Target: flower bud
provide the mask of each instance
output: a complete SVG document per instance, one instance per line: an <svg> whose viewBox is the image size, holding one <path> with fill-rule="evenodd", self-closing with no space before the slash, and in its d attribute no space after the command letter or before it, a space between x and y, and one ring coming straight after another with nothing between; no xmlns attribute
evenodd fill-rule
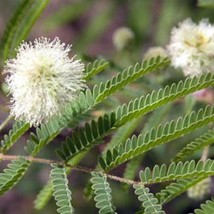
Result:
<svg viewBox="0 0 214 214"><path fill-rule="evenodd" d="M155 57L155 58L159 56L163 58L168 57L168 55L165 49L161 47L157 46L158 47L152 47L147 50L143 57L144 60L148 60L154 57Z"/></svg>
<svg viewBox="0 0 214 214"><path fill-rule="evenodd" d="M210 177L207 178L201 181L194 186L192 186L192 187L188 189L187 193L188 197L196 200L200 200L204 198L206 195L210 193L212 182Z"/></svg>
<svg viewBox="0 0 214 214"><path fill-rule="evenodd" d="M123 27L119 28L114 32L113 37L113 43L116 49L119 51L126 49L129 47L134 38L134 34L132 30L130 28L126 27Z"/></svg>

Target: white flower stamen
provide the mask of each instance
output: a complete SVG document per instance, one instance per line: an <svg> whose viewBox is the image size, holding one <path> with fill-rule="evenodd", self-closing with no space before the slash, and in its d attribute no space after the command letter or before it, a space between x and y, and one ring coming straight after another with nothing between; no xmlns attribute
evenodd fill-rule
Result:
<svg viewBox="0 0 214 214"><path fill-rule="evenodd" d="M214 72L214 26L209 23L207 19L201 20L198 25L194 23L189 19L179 23L178 27L174 27L172 30L170 43L167 48L171 57L172 65L177 68L181 68L185 75L196 76L202 73L210 72Z"/></svg>
<svg viewBox="0 0 214 214"><path fill-rule="evenodd" d="M41 37L43 38L36 39L34 43L23 43L18 49L16 58L7 61L4 72L8 73L6 79L12 96L11 101L12 102L11 109L11 114L15 116L18 119L28 122L32 125L37 126L42 123L47 122L53 115L60 115L65 105L77 98L80 91L85 85L83 79L83 74L84 66L79 60L75 60L75 57L70 59L68 55L72 46L65 46L57 37L52 41L49 39Z"/></svg>

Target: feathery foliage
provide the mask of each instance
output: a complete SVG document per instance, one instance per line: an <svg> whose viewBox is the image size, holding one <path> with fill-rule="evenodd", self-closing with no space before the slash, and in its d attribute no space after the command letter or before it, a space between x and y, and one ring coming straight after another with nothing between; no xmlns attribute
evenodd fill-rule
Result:
<svg viewBox="0 0 214 214"><path fill-rule="evenodd" d="M135 190L135 194L138 195L138 200L142 202L142 206L144 209L144 213L147 214L162 214L166 213L162 210L162 206L159 204L158 203L158 199L150 192L149 188L146 187L141 184L138 184L134 185Z"/></svg>
<svg viewBox="0 0 214 214"><path fill-rule="evenodd" d="M91 62L87 64L86 68L85 69L85 73L86 73L84 78L86 79L84 80L87 80L91 78L93 76L99 73L105 69L109 66L109 61L108 63L105 59L101 59L99 60L95 60L92 64Z"/></svg>
<svg viewBox="0 0 214 214"><path fill-rule="evenodd" d="M168 142L192 131L213 121L214 117L214 108L209 106L205 109L200 109L197 113L193 111L189 114L185 115L185 117L180 117L177 121L173 121L169 122L164 125L159 125L158 128L154 128L149 132L144 135L139 135L138 137L134 136L128 139L125 144L120 145L116 146L113 150L108 150L105 156L100 158L100 164L104 170L109 170L114 167L119 165L132 158L144 153L149 150L157 146Z"/></svg>
<svg viewBox="0 0 214 214"><path fill-rule="evenodd" d="M207 200L205 204L201 204L201 209L197 209L193 212L196 214L210 214L214 212L214 201L213 199L211 200Z"/></svg>
<svg viewBox="0 0 214 214"><path fill-rule="evenodd" d="M3 174L2 172L2 180L0 181L1 185L0 190L0 194L2 191L2 194L6 191L14 186L23 176L27 170L31 163L31 162L24 159L25 158L20 157L18 160L14 160L11 164L9 164L7 170L6 168ZM31 138L28 143L26 147L27 153L28 151L30 155L35 156L36 156L43 146L52 140L56 135L56 128L58 128L59 127L55 124L51 122L49 126L46 126L42 125L41 129L37 127L37 136L33 134L31 134ZM50 134L53 133L52 135Z"/></svg>
<svg viewBox="0 0 214 214"><path fill-rule="evenodd" d="M71 192L68 187L68 182L65 168L60 167L56 165L52 165L52 169L53 168L50 175L54 191L54 193L53 194L56 201L56 203L59 208L57 209L58 213L63 214L70 214L74 212L71 203Z"/></svg>
<svg viewBox="0 0 214 214"><path fill-rule="evenodd" d="M206 146L210 145L214 143L214 128L210 129L212 130L209 130L201 136L188 144L184 147L182 149L173 159L172 161L176 162L180 161L193 154L197 151L205 147Z"/></svg>
<svg viewBox="0 0 214 214"><path fill-rule="evenodd" d="M41 127L36 129L36 135L33 133L31 133L30 138L28 141L26 146L25 149L29 155L36 156L41 149L48 143L58 135L60 131L59 122L58 124L55 120L51 121L46 125L41 125Z"/></svg>
<svg viewBox="0 0 214 214"><path fill-rule="evenodd" d="M203 180L205 177L203 174L202 176L198 176L193 178L188 178L179 180L168 185L166 187L156 194L156 196L159 200L159 203L163 204L167 203L183 193L184 192L188 190L191 187L195 185L199 182Z"/></svg>
<svg viewBox="0 0 214 214"><path fill-rule="evenodd" d="M171 87L167 86L163 89L161 89L156 92L154 91L150 94L145 97L140 98L118 107L116 111L109 114L105 114L104 116L99 118L96 122L93 119L91 123L92 124L86 123L84 129L81 129L73 134L72 138L67 138L66 142L63 142L62 149L57 151L58 154L63 160L68 161L72 157L82 151L97 144L97 141L101 139L110 131L123 125L129 121L153 110L173 100L193 92L193 91L201 89L202 86L206 87L213 84L213 76L209 74L207 75L203 75L198 78L187 78L184 82L180 81L177 85L173 83ZM193 113L192 117L192 118L197 115L194 115ZM201 112L198 116L200 116Z"/></svg>
<svg viewBox="0 0 214 214"><path fill-rule="evenodd" d="M36 197L35 202L34 200L34 205L35 209L39 210L43 209L51 198L53 194L53 186L51 180L49 180L46 185L42 188ZM77 165L82 159L85 155L85 153L82 153L80 154L70 161L69 164L73 166ZM70 167L66 167L66 174L68 174L73 170Z"/></svg>
<svg viewBox="0 0 214 214"><path fill-rule="evenodd" d="M49 181L39 193L36 198L34 202L34 205L35 209L40 210L42 210L48 202L50 198L53 194L53 186L51 182Z"/></svg>
<svg viewBox="0 0 214 214"><path fill-rule="evenodd" d="M29 164L30 166L30 161L29 161L22 157L20 157L16 160L13 160L9 165L8 163L8 167L4 169L2 173L0 173L0 195L4 194L6 192L16 185L25 173L28 168Z"/></svg>
<svg viewBox="0 0 214 214"><path fill-rule="evenodd" d="M72 137L73 138L67 137L66 142L65 141L62 145L62 149L61 150L57 150L58 155L64 160L67 161L72 157L81 151L83 151L87 149L90 145L91 143L96 144L98 139L100 139L105 135L114 127L115 121L115 114L111 113L113 114L107 115L109 114L105 114L104 117L99 117L97 124L93 119L90 125L86 123L84 131L83 129L78 130L78 132L73 132Z"/></svg>
<svg viewBox="0 0 214 214"><path fill-rule="evenodd" d="M4 139L2 141L1 139L1 144L0 151L1 153L5 153L21 136L29 129L29 124L22 122L18 121L16 122L15 122L12 128L9 132L8 135L4 135Z"/></svg>
<svg viewBox="0 0 214 214"><path fill-rule="evenodd" d="M92 184L92 188L94 192L95 196L94 199L96 202L96 206L99 210L99 214L113 214L117 212L115 212L115 208L112 204L112 202L111 189L109 183L108 184L106 175L96 172L91 172L92 176L91 180Z"/></svg>
<svg viewBox="0 0 214 214"><path fill-rule="evenodd" d="M171 103L168 104L158 109L153 112L152 113L148 120L143 128L141 133L144 134L148 131L152 129L153 128L159 127L158 126L166 115L171 108Z"/></svg>
<svg viewBox="0 0 214 214"><path fill-rule="evenodd" d="M203 175L207 177L213 175L214 173L213 171L214 167L214 161L209 159L205 162L201 161L201 160L196 163L194 160L190 161L174 163L174 162L169 165L168 167L164 164L160 166L156 164L151 170L148 166L144 169L146 170L140 171L139 176L141 181L145 184L149 184L163 182L175 180L183 178L192 178L196 176L201 176Z"/></svg>
<svg viewBox="0 0 214 214"><path fill-rule="evenodd" d="M151 71L158 68L164 64L167 60L158 58L155 60L153 59L149 61L149 65L145 62L140 66L130 67L127 74L126 69L124 72L125 74L121 77L117 77L121 80L121 84L118 84L117 87L114 87L116 83L114 82L116 81L114 77L109 81L107 81L105 85L101 82L100 86L95 86L92 93L89 89L84 92L80 93L79 99L66 108L64 113L62 117L50 121L49 124L45 125L40 128L37 128L37 132L41 133L41 137L34 135L30 139L26 148L27 152L33 154L37 154L39 149L40 149L57 135L61 129L66 127L71 126L77 123L87 111L95 105L103 100L112 93L120 89L130 82L136 80L136 78L141 76L147 71ZM105 94L111 86L115 89L111 89L111 93ZM102 96L102 100L99 95L104 95L106 96ZM49 129L51 130L49 136L48 133ZM143 73L141 69L145 69L145 71ZM114 115L111 115L110 118L114 117ZM137 73L137 77L136 76Z"/></svg>
<svg viewBox="0 0 214 214"><path fill-rule="evenodd" d="M163 118L169 110L171 105L166 105L159 109L158 109L152 113L152 114L149 118L145 125L145 126L142 131L142 134L145 134L147 131L153 129L151 128L156 128L160 123ZM124 172L124 176L122 177L130 179L134 179L137 173L137 171L140 166L140 164L143 158L143 156L139 156L135 158L134 158L130 161L127 164L126 168ZM125 186L128 187L128 185ZM119 146L119 143L118 144Z"/></svg>
<svg viewBox="0 0 214 214"><path fill-rule="evenodd" d="M153 58L148 61L146 59L141 65L139 64L134 65L136 66L131 66L127 69L126 69L121 73L109 80L104 84L101 83L99 92L103 91L102 92L101 94L100 92L96 99L98 102L103 100L111 94L117 90L122 88L129 83L130 83L138 79L145 74L150 72L161 68L164 67L170 63L168 62L170 62L168 58L164 58L156 57L158 58Z"/></svg>
<svg viewBox="0 0 214 214"><path fill-rule="evenodd" d="M72 103L66 107L65 112L63 112L63 116L52 120L46 125L40 128L37 128L37 132L44 133L41 135L46 135L46 138L52 138L52 136L47 136L47 130L51 129L51 135L56 136L60 130L66 127L72 127L84 117L85 113L91 109L95 105L102 101L115 91L120 89L132 81L136 80L136 72L139 78L141 76L145 73L140 70L135 70L139 67L137 65L129 68L129 73L125 70L122 78L120 77L122 84L118 84L115 88L115 77L112 78L112 80L108 81L104 84L102 82L99 86L95 86L92 91L88 89L84 92L81 92L79 97L76 102ZM38 145L36 150L38 150L40 145L44 146L44 143L39 143L40 140L38 136L34 135L31 138L26 149L30 154L34 148L36 144ZM157 58L154 64L153 60L149 61L150 65L144 68L150 71L160 68L165 63L166 59ZM98 67L93 67L93 69L101 69L100 66L104 69L103 65L107 66L107 62L103 64L103 60L102 63L98 65ZM114 87L108 95L102 96L102 100L99 95L104 95L110 87ZM95 62L93 66L97 66L97 64ZM145 61L144 66L148 65ZM142 70L142 66L138 68ZM127 74L128 78L129 81L127 81Z"/></svg>
<svg viewBox="0 0 214 214"><path fill-rule="evenodd" d="M175 83L170 86L167 85L164 89L161 89L157 91L153 91L150 95L149 93L146 97L141 97L140 99L136 99L132 101L127 105L124 104L122 107L118 107L117 112L117 117L116 118L121 120L117 123L117 127L119 125L118 123L124 124L125 122L138 116L147 113L176 99L187 95L195 91L214 85L214 75L209 74L205 74L198 77L191 78L189 77L184 80L186 81L180 81L179 83L175 84Z"/></svg>
<svg viewBox="0 0 214 214"><path fill-rule="evenodd" d="M208 147L214 142L214 112L213 99L209 96L200 103L196 100L204 93L191 94L202 89L210 87L206 92L212 94L214 83L214 74L206 67L210 57L205 56L200 63L202 73L208 71L198 76L183 77L174 70L170 73L171 56L164 58L155 54L166 56L165 50L159 47L154 49L164 53L154 53L155 58L143 57L149 59L128 67L126 66L136 62L138 51L134 52L134 45L141 51L139 39L145 29L140 8L153 5L149 2L137 0L131 5L132 17L127 20L132 28L129 33L134 35L125 49L118 51L113 59L109 57L109 61L99 57L85 66L83 77L89 87L85 87L73 101L65 106L57 116L53 116L48 122L30 130L30 134L26 133L31 125L16 120L11 130L2 138L0 146L0 161L5 160L11 161L8 165L0 174L0 195L6 193L19 182L33 162L42 163L52 166L50 179L37 196L34 205L37 210L43 209L51 197L55 197L58 213L63 214L75 213L72 204L67 175L73 171L77 171L91 174L90 185L87 189L90 196L94 196L95 206L101 214L116 213L116 208L112 202L112 189L115 185L110 186L107 180L109 179L129 185L134 187L138 199L142 204L142 210L137 213L154 214L164 214L162 206L180 195L206 178L214 175L214 160L209 159ZM16 56L18 45L28 36L30 30L50 1L46 0L20 0L4 32L0 42L1 68L6 60ZM88 21L83 24L85 28L77 42L73 42L75 48L80 50L84 45L84 50L90 42L99 36L101 32L113 18L117 8L121 8L121 4L116 1L112 1L104 12L100 10L95 16L91 17L91 13L86 14ZM77 21L78 27L83 25L77 19L90 7L93 1L82 2L63 5L58 14L47 19L46 23L56 27L60 23L72 24ZM36 156L52 141L59 143L55 145L57 154L62 160L47 159L48 155L44 152L40 158ZM91 161L89 152L98 152L99 160L95 163L95 167L78 166L79 162L86 156L92 165L95 159ZM27 139L27 145L24 141L26 156L17 156L13 154L19 151L11 147L20 139ZM196 214L214 213L214 204L211 200L201 205L201 209L194 210ZM114 175L114 169L128 160L123 176ZM159 185L163 188L154 195L146 185L152 184ZM203 35L198 35L194 38L197 46L207 42ZM172 144L166 147L166 143L175 141L179 143L186 138L190 139L184 146ZM192 154L204 148L200 161L194 160ZM163 9L167 6L169 13L174 14L172 8L173 0L163 4ZM122 186L116 186L115 199L125 200L118 189ZM199 6L210 6L212 1L206 0L199 0ZM7 93L7 88L0 84L0 92ZM0 129L4 129L11 117L2 123ZM169 151L172 157L160 157ZM95 58L83 54L84 58L90 60ZM135 179L138 169L144 169L139 172L139 178ZM113 74L114 70L118 72L109 79L105 78ZM148 159L142 161L144 154L148 155ZM152 42L159 44L159 41L152 38ZM162 20L157 26L165 26ZM44 70L52 68L52 62ZM192 132L199 128L200 134ZM149 18L153 18L150 13L145 13ZM13 67L20 64L11 64L11 73ZM214 30L214 26L210 23L209 28ZM12 154L5 154L10 148ZM115 93L124 88L123 93ZM145 154L153 148L154 152ZM97 150L90 151L97 145ZM119 212L125 207L118 207ZM143 26L141 33L138 27ZM161 70L155 74L150 72ZM100 78L104 82L97 83ZM115 96L106 101L111 95ZM177 148L181 149L176 155ZM166 164L170 159L172 163ZM52 22L57 19L57 24ZM213 48L210 44L209 51ZM107 70L106 74L100 73ZM195 46L192 42L189 46ZM184 54L180 59L184 60ZM207 126L211 129L206 131ZM165 122L166 117L169 122ZM122 174L120 170L117 174ZM199 136L194 140L195 136ZM188 157L188 161L184 161Z"/></svg>

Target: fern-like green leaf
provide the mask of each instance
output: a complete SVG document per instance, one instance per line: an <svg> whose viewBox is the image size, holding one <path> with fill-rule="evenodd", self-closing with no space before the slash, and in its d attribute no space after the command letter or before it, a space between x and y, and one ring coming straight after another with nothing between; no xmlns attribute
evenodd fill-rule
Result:
<svg viewBox="0 0 214 214"><path fill-rule="evenodd" d="M30 161L29 161L22 157L17 158L19 159L14 160L10 163L6 169L5 168L1 174L0 172L0 195L4 194L6 192L16 185L18 182L22 177L27 170L29 165L30 165Z"/></svg>
<svg viewBox="0 0 214 214"><path fill-rule="evenodd" d="M162 210L162 206L158 203L158 199L150 192L149 188L146 187L141 184L137 184L135 185L134 186L135 190L135 194L138 195L138 200L142 202L142 206L144 209L144 213L147 214L162 214L166 213Z"/></svg>
<svg viewBox="0 0 214 214"><path fill-rule="evenodd" d="M42 210L48 202L51 197L53 194L53 186L51 182L49 181L39 193L36 198L34 202L34 205L35 209L40 210Z"/></svg>
<svg viewBox="0 0 214 214"><path fill-rule="evenodd" d="M145 60L141 65L137 64L135 66L131 66L127 69L126 69L121 73L114 77L110 80L108 80L105 84L101 84L99 90L99 96L97 96L96 101L99 102L103 100L111 94L116 91L122 88L129 83L134 81L136 80L145 74L158 69L162 68L170 63L169 59L168 58L164 58L156 57L158 58L153 58L150 60L149 61Z"/></svg>
<svg viewBox="0 0 214 214"><path fill-rule="evenodd" d="M8 135L4 135L4 139L1 142L0 152L3 153L4 153L19 139L29 128L29 124L23 122L17 121L13 126L11 130L9 131Z"/></svg>
<svg viewBox="0 0 214 214"><path fill-rule="evenodd" d="M193 178L188 178L179 180L176 182L172 183L169 185L168 185L162 190L158 193L157 192L156 196L159 200L159 203L164 204L165 204L172 200L186 191L191 187L195 185L199 182L203 180L205 177L204 175Z"/></svg>
<svg viewBox="0 0 214 214"><path fill-rule="evenodd" d="M27 170L30 165L31 162L24 159L25 158L21 158L16 161L12 161L11 166L9 163L8 169L9 170L5 169L5 173L2 173L2 181L0 177L0 194L2 194L12 188L22 177ZM56 124L52 122L47 124L49 125L42 125L41 128L37 128L37 135L31 134L31 138L29 141L27 147L26 145L26 150L28 151L31 156L36 156L37 154L41 149L45 145L55 137L58 132L55 130L59 130L58 122Z"/></svg>
<svg viewBox="0 0 214 214"><path fill-rule="evenodd" d="M205 162L201 161L201 160L196 163L194 160L190 161L174 163L174 162L167 166L164 164L160 166L156 165L151 169L148 167L144 169L146 170L140 171L139 175L140 179L143 184L149 184L161 182L183 179L188 178L192 178L201 176L205 176L206 177L214 175L214 161L209 159Z"/></svg>
<svg viewBox="0 0 214 214"><path fill-rule="evenodd" d="M44 9L47 5L49 1L50 0L22 0L17 9L6 28L1 43L1 48L2 52L3 60L5 60L14 54L14 50L20 42L26 38L31 28Z"/></svg>
<svg viewBox="0 0 214 214"><path fill-rule="evenodd" d="M90 90L86 90L86 92L80 94L79 98L76 103L75 101L70 107L66 108L66 110L63 116L64 117L59 118L55 120L51 120L48 124L42 126L36 130L36 134L31 134L31 136L26 147L26 151L32 156L36 156L41 149L49 142L57 136L63 128L67 127L70 125L74 125L78 119L92 107L96 104L102 100L100 98L98 102L97 96L98 98L99 94L99 93L103 93L103 91L107 91L105 87L103 88L101 83L100 87L94 87L93 94ZM130 82L135 80L135 78L131 79L129 77L130 81L126 81L126 83L124 84L119 84L118 87L110 91L112 92L107 94L109 95L119 89ZM18 174L20 175L19 179L21 179L22 175L23 174ZM104 99L108 96L104 96L103 99ZM22 168L17 167L17 170ZM135 75L135 72L133 72L133 75ZM113 85L113 80L112 83Z"/></svg>
<svg viewBox="0 0 214 214"><path fill-rule="evenodd" d="M213 128L198 138L194 140L196 141L191 142L184 147L182 149L173 159L173 160L171 161L176 162L180 161L193 154L197 151L205 147L206 146L210 145L214 143L214 128Z"/></svg>
<svg viewBox="0 0 214 214"><path fill-rule="evenodd" d="M173 121L169 122L164 125L160 125L155 130L155 128L148 132L144 135L139 135L138 137L134 136L130 139L128 139L126 143L121 145L116 146L113 150L108 150L105 156L100 158L100 164L104 170L109 170L117 166L132 158L144 153L149 150L160 145L182 136L213 121L214 119L214 107L207 106L206 110L200 109L197 113L193 111L189 114L187 114L184 118L180 117L177 121Z"/></svg>
<svg viewBox="0 0 214 214"><path fill-rule="evenodd" d="M106 87L110 85L106 83L99 86L95 86L92 93L89 89L84 93L80 93L79 99L66 108L64 113L62 117L58 118L49 122L49 124L37 129L38 134L42 133L42 138L35 135L32 135L27 145L26 150L33 155L36 155L40 149L58 135L59 132L64 128L70 126L74 126L81 118L86 112L98 103L97 99L106 89ZM145 103L143 96L142 98L129 103L129 105L120 107L117 110L118 123L117 127L118 127L124 124L130 119L138 116L162 105L172 100L189 93L193 92L202 88L207 87L213 84L213 76L208 74L209 75L203 75L199 78L187 78L185 82L180 82L177 86L172 84L171 89L167 87L158 91L158 96L153 100L155 92L145 98ZM74 153L80 152L79 149L71 150L72 152L66 149L67 145L63 147L69 152L69 157L61 151L58 152L60 156L64 159L68 160ZM98 122L103 121L107 122L109 124L111 124L111 119L115 117L114 112L108 116L104 116L103 119L99 119ZM85 149L85 145L90 146L90 142L87 137L84 144L80 144L81 151ZM102 137L98 133L97 138L99 139ZM117 90L124 85L118 85ZM115 127L109 127L110 132ZM48 135L48 130L51 129L51 134ZM138 111L134 109L138 104ZM148 104L152 106L152 108L148 108ZM93 142L96 144L96 139L94 138ZM114 84L113 78L110 82ZM107 117L109 118L109 122L106 121ZM83 135L80 139L85 139ZM93 127L97 127L96 123ZM132 82L135 79L131 78ZM84 131L80 132L81 133L85 133ZM107 134L104 131L103 134ZM104 96L103 99L107 97ZM94 130L96 133L96 128ZM170 94L171 98L169 99ZM132 73L133 75L136 73Z"/></svg>
<svg viewBox="0 0 214 214"><path fill-rule="evenodd" d="M53 186L51 181L49 180L45 186L42 189L37 196L34 202L34 205L35 209L40 210L44 208L52 196L53 194ZM69 164L73 166L77 165L87 153L85 152L86 153L82 153L77 156L68 163ZM72 170L72 168L71 167L67 167L66 170L66 174L69 174Z"/></svg>
<svg viewBox="0 0 214 214"><path fill-rule="evenodd" d="M85 69L85 75L84 79L87 80L91 78L93 76L99 73L105 69L109 66L109 62L108 62L104 59L98 59L96 60L92 63L88 63Z"/></svg>
<svg viewBox="0 0 214 214"><path fill-rule="evenodd" d="M171 106L171 105L168 104L168 105L161 107L163 108L158 109L152 113L152 114L149 118L144 127L142 133L145 134L145 133L153 128L156 128L166 114L169 110ZM140 164L143 158L143 155L134 158L128 162L126 168L124 172L124 176L123 177L128 179L133 180L135 177L140 166ZM130 186L126 184L125 183L125 188L127 188ZM119 144L120 143L116 144L119 145ZM110 147L109 149L111 149Z"/></svg>
<svg viewBox="0 0 214 214"><path fill-rule="evenodd" d="M173 83L171 87L167 86L163 89L161 89L156 92L154 91L150 94L145 97L140 98L118 107L116 111L109 114L105 114L104 116L99 118L96 122L92 121L90 125L86 123L85 127L77 132L74 132L73 136L63 143L62 149L57 151L58 155L64 160L67 161L74 156L80 152L93 146L97 144L97 141L103 138L108 133L116 128L118 128L126 123L131 120L149 112L169 102L193 92L199 90L204 87L207 87L214 84L214 75L207 74L197 78L187 78L184 82L180 81L177 85Z"/></svg>
<svg viewBox="0 0 214 214"><path fill-rule="evenodd" d="M45 125L41 125L41 127L37 128L36 131L36 135L33 133L31 133L30 138L28 141L26 146L25 149L30 155L35 156L36 156L41 149L48 143L56 137L59 133L61 129L61 128L58 122L54 120L51 121Z"/></svg>
<svg viewBox="0 0 214 214"><path fill-rule="evenodd" d="M140 117L135 119L134 119L127 123L123 126L119 128L112 138L110 142L107 144L102 153L103 154L105 154L108 150L113 148L117 145L121 143L127 142L126 141L126 139L131 136L134 131L138 125L142 122L142 117Z"/></svg>
<svg viewBox="0 0 214 214"><path fill-rule="evenodd" d="M37 128L37 135L32 134L27 146L26 147L27 152L34 156L38 153L41 148L49 142L55 137L56 137L63 128L75 126L85 115L91 108L97 104L102 101L108 96L117 90L121 89L123 87L127 84L135 80L147 72L147 70L151 71L155 69L168 63L169 60L157 58L155 61L154 59L144 63L142 66L137 66L131 67L123 72L121 76L114 77L110 80L105 83L101 83L98 87L97 84L92 91L88 89L84 92L81 92L78 99L74 102L67 106L64 112L62 117L55 118L46 125L42 126L41 128ZM114 117L114 113L109 116L110 119ZM115 81L119 81L118 85ZM106 118L102 119L106 122ZM63 156L62 152L58 152ZM102 94L102 100L100 97ZM50 128L50 133L48 132ZM117 85L117 87L114 86Z"/></svg>
<svg viewBox="0 0 214 214"><path fill-rule="evenodd" d="M65 111L64 111L62 116L59 116L50 120L47 124L41 126L36 129L36 134L32 133L25 148L26 151L30 154L34 156L37 155L40 150L58 135L64 128L68 127L72 127L76 125L81 119L85 117L86 112L94 105L93 96L90 90L88 89L85 93L81 92L78 99L65 108Z"/></svg>
<svg viewBox="0 0 214 214"><path fill-rule="evenodd" d="M86 150L91 144L95 145L96 144L98 139L100 139L105 135L114 127L115 121L115 114L109 114L111 115L106 114L102 117L99 118L97 124L93 119L91 123L91 124L86 123L85 128L86 129L82 129L73 132L72 137L67 137L66 141L62 144L62 148L61 150L57 150L58 155L64 160L67 161L72 157L82 151Z"/></svg>
<svg viewBox="0 0 214 214"><path fill-rule="evenodd" d="M63 168L53 164L52 167L53 168L51 172L51 181L53 186L54 192L54 197L56 201L56 203L59 208L57 209L58 213L63 214L71 214L74 212L73 208L71 204L71 192L68 187L68 182L65 168Z"/></svg>
<svg viewBox="0 0 214 214"><path fill-rule="evenodd" d="M67 113L63 117L67 118L71 119L71 115L76 116L80 114L84 114L85 111L88 110L93 107L97 104L105 100L110 95L126 86L128 84L136 80L141 77L145 74L152 71L167 65L169 64L169 60L165 58L159 58L158 56L158 58L143 62L142 65L136 64L135 66L131 66L120 73L116 76L109 80L104 83L103 82L98 85L95 85L93 89L91 90L86 90L85 93L81 93L77 102L73 103L75 104L67 108ZM97 69L100 67L96 68Z"/></svg>
<svg viewBox="0 0 214 214"><path fill-rule="evenodd" d="M194 213L197 214L209 214L214 213L214 199L210 200L207 200L205 204L201 204L201 209L198 209L194 210Z"/></svg>
<svg viewBox="0 0 214 214"><path fill-rule="evenodd" d="M112 148L116 145L120 143L125 142L127 138L131 135L134 130L141 121L142 120L139 116L139 118L133 120L118 129L118 130L115 134L102 152L104 154L107 150ZM91 198L93 193L92 192L91 185L92 187L91 182L87 184L85 190L84 189L85 197L89 200ZM97 164L96 169L99 169L99 165L98 166ZM133 169L132 171L135 169L133 168L132 168L129 170ZM129 186L128 183L127 186Z"/></svg>
<svg viewBox="0 0 214 214"><path fill-rule="evenodd" d="M136 117L152 111L153 110L170 102L176 99L187 95L203 88L209 87L210 86L214 86L214 75L210 74L206 74L199 77L190 78L192 77L189 77L184 80L186 81L181 81L177 84L173 83L171 86L167 86L163 89L157 90L159 91L154 91L150 94L148 94L145 98L144 96L139 99L135 99L135 100L130 102L128 105L124 105L118 108L117 111L117 120L120 119L117 123L116 125L119 126L127 121Z"/></svg>
<svg viewBox="0 0 214 214"><path fill-rule="evenodd" d="M99 214L115 214L115 207L112 205L112 201L111 190L109 183L107 182L107 178L104 174L96 172L92 172L92 178L91 180L92 184L92 188L95 194L94 200L96 201L96 206L99 210Z"/></svg>
<svg viewBox="0 0 214 214"><path fill-rule="evenodd" d="M36 156L38 153L43 147L45 145L49 142L59 133L60 127L58 122L56 122L53 120L54 121L50 121L47 125L42 125L41 128L37 128L36 131L36 136L35 134L31 134L31 136L26 147L26 151L32 156ZM2 194L6 191L11 188L21 179L24 174L25 170L26 172L29 166L30 166L30 162L29 162L25 160L23 164L25 164L23 167L22 164L15 164L17 173L14 174L15 177L13 178L11 173L11 179L2 184ZM24 163L26 162L29 164L26 164ZM1 186L0 188L0 193L1 191ZM19 134L16 135L19 136ZM6 183L10 182L9 183L9 184ZM14 136L14 138L13 141L15 138Z"/></svg>

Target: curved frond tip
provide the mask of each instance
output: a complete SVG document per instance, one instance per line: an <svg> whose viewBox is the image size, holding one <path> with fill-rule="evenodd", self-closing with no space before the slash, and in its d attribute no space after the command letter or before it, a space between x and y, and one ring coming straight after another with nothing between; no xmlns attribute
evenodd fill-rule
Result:
<svg viewBox="0 0 214 214"><path fill-rule="evenodd" d="M193 212L196 214L209 214L214 213L214 199L210 200L207 200L206 203L205 203L201 205L201 209L197 209Z"/></svg>
<svg viewBox="0 0 214 214"><path fill-rule="evenodd" d="M58 213L63 214L71 214L74 212L73 208L71 204L71 192L68 187L68 182L65 168L63 168L54 164L52 164L52 168L50 176L53 187L54 192L53 194L56 201L56 205L60 208L57 209Z"/></svg>
<svg viewBox="0 0 214 214"><path fill-rule="evenodd" d="M10 163L6 169L5 168L1 174L0 172L0 195L2 195L9 190L14 187L23 176L27 170L31 162L22 157L18 157L20 158L14 160Z"/></svg>
<svg viewBox="0 0 214 214"><path fill-rule="evenodd" d="M29 129L29 124L23 122L17 121L13 126L11 130L9 131L8 135L4 135L4 139L1 142L0 151L1 153L5 153L24 133Z"/></svg>
<svg viewBox="0 0 214 214"><path fill-rule="evenodd" d="M162 206L158 203L158 199L150 192L149 188L146 187L141 184L136 184L138 185L134 185L135 190L135 194L138 195L138 200L142 202L142 206L144 209L144 213L147 214L164 214L166 213L162 210Z"/></svg>
<svg viewBox="0 0 214 214"><path fill-rule="evenodd" d="M91 180L92 184L92 188L94 192L95 196L94 199L96 202L96 206L99 210L99 214L116 214L115 209L115 208L112 204L111 188L110 187L109 182L108 184L106 175L103 174L98 172L91 172L92 176Z"/></svg>

